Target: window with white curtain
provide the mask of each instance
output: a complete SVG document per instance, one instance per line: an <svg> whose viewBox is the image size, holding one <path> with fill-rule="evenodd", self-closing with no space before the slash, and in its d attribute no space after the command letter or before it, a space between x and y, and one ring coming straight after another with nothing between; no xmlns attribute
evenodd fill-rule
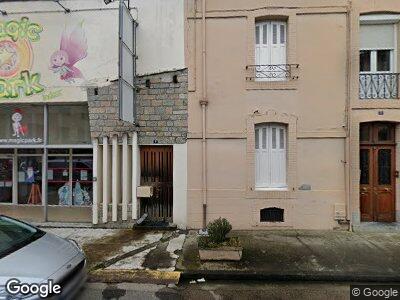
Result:
<svg viewBox="0 0 400 300"><path fill-rule="evenodd" d="M287 187L286 173L287 159L287 126L277 123L263 123L255 126L255 185L256 189L286 189Z"/></svg>
<svg viewBox="0 0 400 300"><path fill-rule="evenodd" d="M256 76L257 80L285 80L286 63L287 23L283 21L263 21L261 22L257 22L255 28L255 54Z"/></svg>

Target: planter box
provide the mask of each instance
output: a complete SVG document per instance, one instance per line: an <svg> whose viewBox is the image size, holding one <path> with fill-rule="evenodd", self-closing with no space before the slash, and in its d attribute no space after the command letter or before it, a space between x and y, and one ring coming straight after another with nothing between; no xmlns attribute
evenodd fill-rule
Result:
<svg viewBox="0 0 400 300"><path fill-rule="evenodd" d="M238 261L240 260L242 256L242 252L243 248L241 247L218 247L220 248L204 249L199 249L199 253L201 261L202 260L206 260L225 261Z"/></svg>

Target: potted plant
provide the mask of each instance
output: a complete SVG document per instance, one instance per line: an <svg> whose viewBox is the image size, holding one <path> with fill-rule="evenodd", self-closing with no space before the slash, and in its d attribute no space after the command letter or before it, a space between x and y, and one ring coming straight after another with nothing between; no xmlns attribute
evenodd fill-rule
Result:
<svg viewBox="0 0 400 300"><path fill-rule="evenodd" d="M207 226L208 236L201 236L198 238L199 254L201 260L230 260L237 261L241 259L243 249L239 240L237 237L232 237L228 238L227 235L231 230L232 228L231 224L224 218L220 218L210 222Z"/></svg>

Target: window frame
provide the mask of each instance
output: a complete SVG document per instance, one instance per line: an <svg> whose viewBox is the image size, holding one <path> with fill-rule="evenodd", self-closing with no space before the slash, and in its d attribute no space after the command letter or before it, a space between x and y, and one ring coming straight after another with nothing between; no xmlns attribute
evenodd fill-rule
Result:
<svg viewBox="0 0 400 300"><path fill-rule="evenodd" d="M279 8L273 9L262 8L246 12L247 22L247 54L245 76L245 85L246 91L257 90L297 90L299 82L298 79L300 71L300 67L296 64L297 60L296 54L297 34L297 22L298 16L295 10L286 8ZM286 80L272 81L261 81L255 80L255 47L256 43L255 38L255 25L257 21L270 20L285 21L287 25L286 36L287 49L286 50L286 63L291 66L290 73L291 77Z"/></svg>
<svg viewBox="0 0 400 300"><path fill-rule="evenodd" d="M255 190L281 190L285 191L288 190L287 169L287 159L288 155L287 150L287 127L285 124L269 122L271 123L266 123L256 124L254 129L255 135ZM267 164L263 166L258 164ZM265 170L263 172L263 168L268 168ZM282 177L281 179L274 176ZM281 139L283 136L283 144ZM264 172L264 175L259 174ZM283 130L283 135L281 134Z"/></svg>
<svg viewBox="0 0 400 300"><path fill-rule="evenodd" d="M255 81L287 81L286 76L279 76L279 73L285 72L288 59L288 20L273 20L269 19L265 20L255 21L254 30L254 63L256 67L255 72L256 74ZM257 73L263 73L265 72L271 73L271 77L258 77ZM282 26L284 26L284 39L282 44ZM278 52L282 50L282 54ZM276 35L275 32L275 27L276 29ZM276 58L274 55L275 52Z"/></svg>
<svg viewBox="0 0 400 300"><path fill-rule="evenodd" d="M373 48L375 49L369 48L360 48L359 52L360 52L361 55L361 51L369 51L370 53L370 71L361 71L361 67L360 70L360 74L370 74L385 73L389 74L392 73L396 73L396 61L395 48ZM378 57L377 52L379 51L390 51L390 70L388 71L379 71L378 68Z"/></svg>
<svg viewBox="0 0 400 300"><path fill-rule="evenodd" d="M13 195L12 202L0 203L0 205L13 205L35 207L65 207L67 206L55 205L48 205L44 199L47 195L42 197L42 201L39 205L25 204L20 204L18 200L18 159L21 157L41 157L41 181L40 185L42 188L40 192L44 194L43 187L48 185L47 172L48 171L47 164L47 159L49 155L52 156L52 154L48 154L49 150L58 149L69 149L73 150L82 149L93 149L93 143L92 138L89 143L73 144L49 144L48 139L49 129L48 131L49 119L48 117L49 113L48 109L50 105L62 105L81 106L86 109L89 109L87 101L78 103L74 102L62 102L64 103L40 104L44 110L40 113L44 116L43 120L44 124L43 129L43 144L0 144L0 150L6 150L11 149L10 153L5 153L7 154L0 153L0 157L9 157L13 159ZM21 149L39 150L39 153L20 153ZM92 154L74 154L73 152L72 157L94 156ZM80 206L69 206L72 207L92 207L92 205L82 205ZM24 103L15 103L15 105L26 104ZM10 105L10 103L4 103L3 105ZM90 125L89 121L89 130L91 133ZM29 105L32 103L25 103Z"/></svg>
<svg viewBox="0 0 400 300"><path fill-rule="evenodd" d="M266 199L279 199L288 200L297 198L297 126L298 119L297 115L284 113L274 110L269 110L265 112L249 114L246 123L247 123L246 138L247 175L246 198L250 200L263 201ZM286 170L287 190L259 190L255 189L255 125L260 124L261 123L278 123L287 126L287 141L286 145L287 149L287 163Z"/></svg>
<svg viewBox="0 0 400 300"><path fill-rule="evenodd" d="M380 73L384 74L397 73L397 51L398 53L397 46L397 38L398 40L396 23L389 23L393 26L394 43L393 47L359 47L359 59L361 63L360 57L361 51L370 51L370 71L361 71L361 67L359 70L359 74L373 74ZM377 51L388 50L390 51L390 71L378 71L378 60ZM381 23L364 23L367 24L378 25L382 24L383 25L389 25L386 23ZM359 26L365 25L362 22Z"/></svg>

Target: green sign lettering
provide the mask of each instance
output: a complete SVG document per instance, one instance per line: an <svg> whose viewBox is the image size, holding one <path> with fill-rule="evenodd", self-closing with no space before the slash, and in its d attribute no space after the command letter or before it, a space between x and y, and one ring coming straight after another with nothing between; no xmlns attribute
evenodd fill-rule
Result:
<svg viewBox="0 0 400 300"><path fill-rule="evenodd" d="M30 22L28 17L22 17L20 21L13 20L5 22L5 21L0 22L0 38L10 37L14 42L21 38L26 38L33 42L36 42L40 40L40 34L43 30L43 27L39 24Z"/></svg>
<svg viewBox="0 0 400 300"><path fill-rule="evenodd" d="M0 98L18 98L22 93L26 96L30 96L34 94L38 94L44 91L44 86L40 84L40 73L29 74L31 73L28 71L22 71L19 77L15 77L10 79L0 79Z"/></svg>

